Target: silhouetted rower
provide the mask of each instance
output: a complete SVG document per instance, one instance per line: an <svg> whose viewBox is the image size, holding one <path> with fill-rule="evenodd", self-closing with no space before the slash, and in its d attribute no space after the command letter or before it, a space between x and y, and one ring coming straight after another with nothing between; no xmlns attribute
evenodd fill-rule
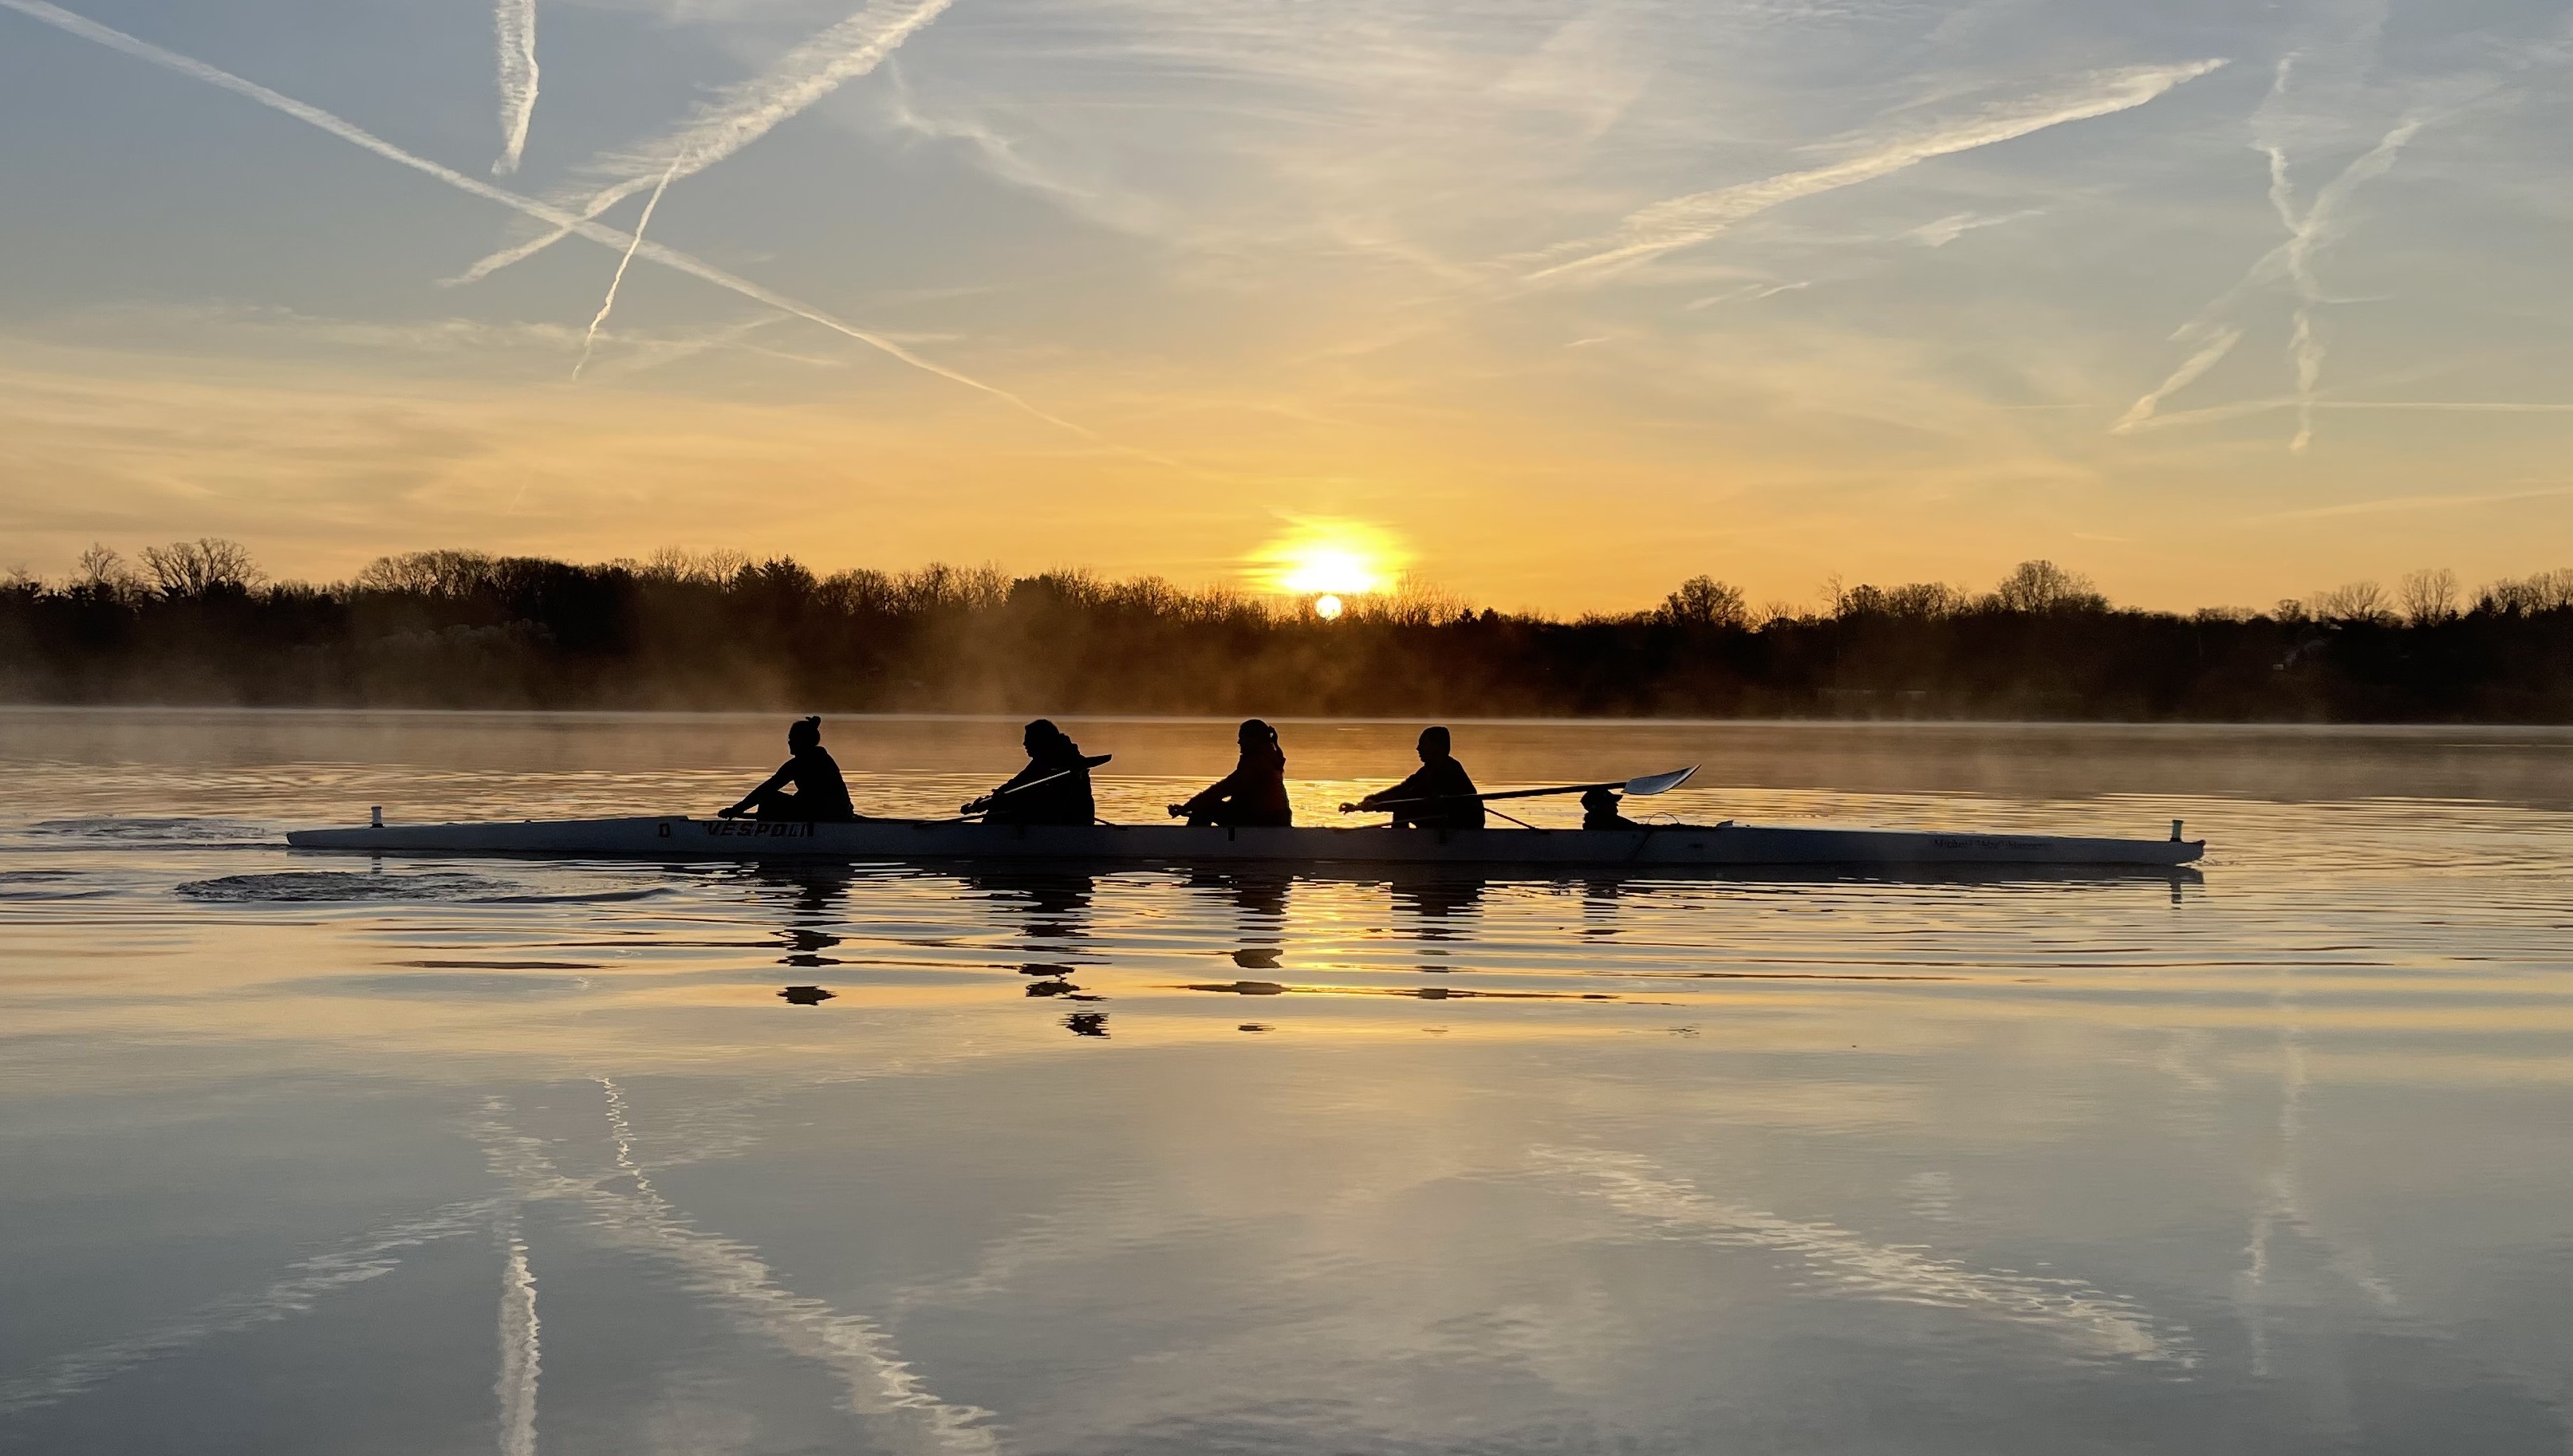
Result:
<svg viewBox="0 0 2573 1456"><path fill-rule="evenodd" d="M1293 823L1284 776L1286 761L1275 728L1257 718L1244 721L1237 733L1241 757L1232 773L1184 803L1168 806L1173 817L1185 816L1191 826L1260 827L1287 827Z"/></svg>
<svg viewBox="0 0 2573 1456"><path fill-rule="evenodd" d="M1586 830L1620 830L1643 828L1641 824L1627 818L1620 813L1621 796L1613 789L1596 788L1585 791L1580 801L1584 814L1582 828Z"/></svg>
<svg viewBox="0 0 2573 1456"><path fill-rule="evenodd" d="M735 804L718 812L721 817L737 817L748 814L760 820L794 822L847 822L857 819L842 775L833 757L820 745L820 717L808 716L791 725L786 736L791 757L768 779Z"/></svg>
<svg viewBox="0 0 2573 1456"><path fill-rule="evenodd" d="M993 793L964 806L965 814L983 813L986 824L1091 825L1097 816L1089 770L1107 761L1107 756L1089 757L1050 720L1039 719L1027 724L1022 740L1030 763Z"/></svg>
<svg viewBox="0 0 2573 1456"><path fill-rule="evenodd" d="M1439 725L1423 729L1416 748L1423 767L1395 786L1367 796L1354 806L1361 810L1381 809L1393 816L1394 827L1455 829L1484 827L1486 815L1477 790L1463 766L1452 756L1449 730Z"/></svg>

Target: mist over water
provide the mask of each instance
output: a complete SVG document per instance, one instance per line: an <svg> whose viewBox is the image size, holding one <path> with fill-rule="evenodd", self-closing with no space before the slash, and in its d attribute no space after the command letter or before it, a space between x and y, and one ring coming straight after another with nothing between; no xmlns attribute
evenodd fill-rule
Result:
<svg viewBox="0 0 2573 1456"><path fill-rule="evenodd" d="M1686 817L2159 836L2179 817L2210 854L2178 876L1614 878L417 860L288 853L289 825L716 809L781 758L783 717L0 711L0 1450L1197 1452L2566 1450L2573 964L2562 888L2573 869L2573 731L1457 723L1457 751L1486 789L1706 767L1651 810ZM862 811L944 813L1017 767L1016 719L830 719L824 731ZM1232 765L1231 722L1062 720L1102 769L1101 812L1146 821ZM1414 723L1281 722L1299 823L1406 769Z"/></svg>

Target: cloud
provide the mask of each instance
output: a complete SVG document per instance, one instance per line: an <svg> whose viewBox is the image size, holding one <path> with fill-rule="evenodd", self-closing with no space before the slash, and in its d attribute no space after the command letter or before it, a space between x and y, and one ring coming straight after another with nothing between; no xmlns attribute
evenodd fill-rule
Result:
<svg viewBox="0 0 2573 1456"><path fill-rule="evenodd" d="M1811 281L1800 281L1769 286L1749 286L1726 293L1699 298L1682 306L1682 312L1695 312L1733 302L1755 302L1791 292L1806 290L1812 286Z"/></svg>
<svg viewBox="0 0 2573 1456"><path fill-rule="evenodd" d="M631 250L657 263L846 336L924 371L1003 400L1034 417L1098 443L1111 444L1089 428L1041 409L1017 394L928 360L881 335L850 325L814 308L716 268L689 255L627 234L471 177L409 152L333 114L217 68L89 20L42 0L0 0L2 6L108 47L227 90L295 118L371 152L477 196L607 247Z"/></svg>
<svg viewBox="0 0 2573 1456"><path fill-rule="evenodd" d="M596 159L581 170L586 176L614 179L580 202L577 189L556 191L548 200L586 220L595 219L624 199L655 186L653 179L691 176L730 157L822 99L846 81L868 74L912 35L935 20L953 0L917 0L908 4L874 4L806 41L759 76L697 106L688 120L666 133ZM468 284L543 250L573 232L570 226L557 226L549 232L478 261L454 282Z"/></svg>
<svg viewBox="0 0 2573 1456"><path fill-rule="evenodd" d="M1969 213L1955 214L1909 230L1898 236L1903 240L1914 242L1935 250L1945 248L1967 233L1997 226L2037 215L2034 210L2000 216L1982 217Z"/></svg>
<svg viewBox="0 0 2573 1456"><path fill-rule="evenodd" d="M2420 494L2382 498L2262 514L2244 518L2253 522L2327 518L2427 510L2437 510L2573 496L2573 483L2516 490L2462 494Z"/></svg>
<svg viewBox="0 0 2573 1456"><path fill-rule="evenodd" d="M497 0L494 15L497 57L497 83L503 151L490 167L494 176L508 176L518 171L538 94L539 72L535 54L536 0Z"/></svg>
<svg viewBox="0 0 2573 1456"><path fill-rule="evenodd" d="M1917 136L1876 143L1840 162L1717 190L1670 199L1630 214L1615 234L1548 250L1579 255L1524 275L1529 282L1604 274L1709 240L1738 223L1790 202L1885 178L1930 160L1995 145L2062 125L2134 109L2225 64L2220 58L2173 65L2138 67L2092 75L2078 86L1991 108L1979 116Z"/></svg>

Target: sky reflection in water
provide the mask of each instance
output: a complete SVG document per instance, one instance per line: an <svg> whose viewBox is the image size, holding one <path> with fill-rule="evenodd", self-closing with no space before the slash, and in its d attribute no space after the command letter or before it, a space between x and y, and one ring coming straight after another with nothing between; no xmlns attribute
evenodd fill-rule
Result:
<svg viewBox="0 0 2573 1456"><path fill-rule="evenodd" d="M1469 726L1459 743L1487 785L1708 762L1681 814L2153 833L2177 816L2214 842L2202 877L1596 880L365 861L286 854L285 823L712 804L775 754L771 721L8 713L0 854L0 1449L348 1451L1560 1451L2564 1450L2568 1342L2565 874L2573 859L2564 734ZM862 802L936 808L1005 774L1014 724L849 722L829 730ZM1078 724L1086 747L1120 755L1102 799L1135 819L1223 763L1223 725ZM1287 725L1302 812L1403 763L1407 725Z"/></svg>

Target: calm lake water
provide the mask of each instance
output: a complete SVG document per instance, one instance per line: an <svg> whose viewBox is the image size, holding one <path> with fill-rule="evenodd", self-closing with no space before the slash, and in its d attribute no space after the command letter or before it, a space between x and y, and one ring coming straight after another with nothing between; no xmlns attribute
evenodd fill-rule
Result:
<svg viewBox="0 0 2573 1456"><path fill-rule="evenodd" d="M2120 877L1531 879L384 860L288 853L294 824L718 808L782 757L783 718L3 711L0 733L0 1449L49 1452L1756 1453L2548 1452L2573 1449L2573 734L2549 731L1465 724L1457 744L1485 787L1707 767L1657 808L1692 817L2163 836L2172 817L2212 842L2200 872ZM863 808L946 810L1016 767L1013 722L841 719L826 728ZM1230 724L1084 721L1109 817L1144 819L1230 765ZM1406 767L1412 724L1284 724L1303 819Z"/></svg>

